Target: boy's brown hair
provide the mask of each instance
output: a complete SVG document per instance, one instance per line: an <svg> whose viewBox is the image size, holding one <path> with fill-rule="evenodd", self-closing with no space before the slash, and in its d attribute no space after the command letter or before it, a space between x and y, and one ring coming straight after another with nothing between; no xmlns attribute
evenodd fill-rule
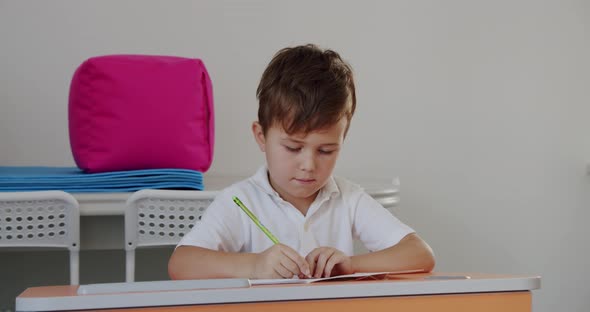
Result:
<svg viewBox="0 0 590 312"><path fill-rule="evenodd" d="M286 133L290 134L299 133L307 134L311 131L325 128L335 124L343 117L347 117L348 123L345 131L347 131L356 106L355 88L352 70L349 64L342 60L339 54L331 50L323 50L313 44L281 49L273 58L265 70L263 74L257 90L257 97L259 101L258 120L265 135L269 128L276 124L281 125Z"/></svg>

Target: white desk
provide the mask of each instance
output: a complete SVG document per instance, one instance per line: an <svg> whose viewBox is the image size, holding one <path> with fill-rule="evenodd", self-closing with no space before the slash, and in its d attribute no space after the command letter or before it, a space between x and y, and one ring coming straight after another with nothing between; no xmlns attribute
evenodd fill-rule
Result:
<svg viewBox="0 0 590 312"><path fill-rule="evenodd" d="M432 311L489 311L517 312L531 311L531 291L540 288L540 276L521 276L460 273L459 275L469 275L470 279L427 279L433 274L414 274L396 275L387 280L334 282L300 285L275 285L213 289L160 291L120 292L86 295L77 295L78 286L54 286L29 288L16 298L16 311L51 311L113 309L124 311L294 311Z"/></svg>

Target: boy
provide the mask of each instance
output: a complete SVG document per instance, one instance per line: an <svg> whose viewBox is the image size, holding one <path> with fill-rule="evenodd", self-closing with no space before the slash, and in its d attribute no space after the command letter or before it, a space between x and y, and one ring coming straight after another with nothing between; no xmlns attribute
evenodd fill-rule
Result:
<svg viewBox="0 0 590 312"><path fill-rule="evenodd" d="M416 269L430 271L434 266L434 258L430 247L407 226L402 223L355 184L331 175L356 107L355 89L351 67L334 51L320 49L313 44L280 50L274 57L263 74L257 92L259 102L258 121L253 123L252 130L256 141L266 158L266 164L254 176L229 187L219 194L196 225L181 241L169 260L169 273L172 279L227 278L263 278L322 277L359 272L396 271ZM275 245L231 199L236 195L281 242ZM353 255L353 238L359 238L371 252L363 255Z"/></svg>

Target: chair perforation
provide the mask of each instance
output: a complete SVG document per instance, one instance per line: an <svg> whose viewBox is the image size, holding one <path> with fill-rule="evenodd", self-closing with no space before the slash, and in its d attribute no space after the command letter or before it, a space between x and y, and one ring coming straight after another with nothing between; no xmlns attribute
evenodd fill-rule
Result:
<svg viewBox="0 0 590 312"><path fill-rule="evenodd" d="M137 246L156 243L163 244L176 244L180 238L184 237L185 233L194 227L194 223L201 218L200 217L212 200L193 200L171 199L144 198L135 203L137 220L135 224L137 227Z"/></svg>

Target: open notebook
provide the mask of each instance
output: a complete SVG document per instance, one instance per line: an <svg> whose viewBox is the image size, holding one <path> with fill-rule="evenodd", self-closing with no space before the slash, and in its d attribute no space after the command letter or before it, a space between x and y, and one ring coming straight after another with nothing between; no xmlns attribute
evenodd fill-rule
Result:
<svg viewBox="0 0 590 312"><path fill-rule="evenodd" d="M261 285L284 284L307 284L328 281L335 281L358 280L377 280L386 279L390 275L404 274L411 273L416 273L423 272L423 270L404 270L406 271L384 272L357 273L346 275L341 275L323 278L318 278L300 279L296 278L288 279L250 279L251 285Z"/></svg>

